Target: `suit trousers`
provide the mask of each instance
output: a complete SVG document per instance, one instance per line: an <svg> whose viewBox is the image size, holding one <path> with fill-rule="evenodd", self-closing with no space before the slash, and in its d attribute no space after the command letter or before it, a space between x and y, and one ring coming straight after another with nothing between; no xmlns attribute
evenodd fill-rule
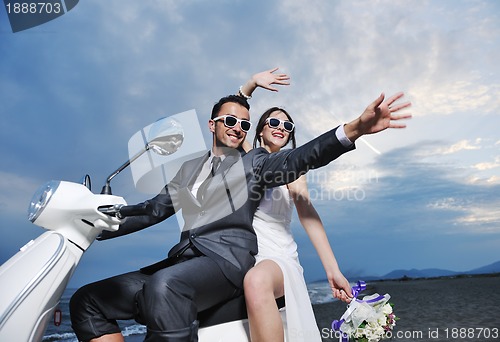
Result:
<svg viewBox="0 0 500 342"><path fill-rule="evenodd" d="M234 286L224 275L217 264L209 258L198 253L188 250L177 263L149 275L138 271L124 274L89 284L79 289L71 298L70 305L72 326L79 340L86 341L107 334L121 332L116 320L134 319L141 324L146 325L148 331L146 341L191 341L187 333L185 338L175 336L184 336L182 332L195 330L192 334L196 335L196 323L197 313L241 294L242 290Z"/></svg>

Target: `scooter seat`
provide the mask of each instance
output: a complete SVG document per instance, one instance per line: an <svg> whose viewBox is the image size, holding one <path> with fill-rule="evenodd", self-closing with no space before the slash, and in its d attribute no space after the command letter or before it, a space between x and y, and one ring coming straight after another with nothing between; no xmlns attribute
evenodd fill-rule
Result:
<svg viewBox="0 0 500 342"><path fill-rule="evenodd" d="M198 313L198 317L199 323L200 328L238 320L246 319L247 317L246 305L244 295L241 295L228 301ZM285 300L284 296L276 299L277 308L281 308L285 306Z"/></svg>

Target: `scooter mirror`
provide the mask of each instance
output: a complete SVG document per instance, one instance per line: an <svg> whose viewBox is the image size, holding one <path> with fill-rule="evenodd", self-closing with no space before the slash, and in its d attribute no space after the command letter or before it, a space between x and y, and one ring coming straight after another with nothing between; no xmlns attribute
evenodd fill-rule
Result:
<svg viewBox="0 0 500 342"><path fill-rule="evenodd" d="M146 135L148 140L145 147L121 166L107 178L106 182L100 194L111 194L110 181L117 175L143 154L149 150L151 150L160 155L169 155L177 151L182 145L184 138L184 132L181 123L172 117L167 117L158 120L150 126L149 131Z"/></svg>
<svg viewBox="0 0 500 342"><path fill-rule="evenodd" d="M149 133L149 141L146 148L151 150L160 155L169 155L177 151L182 145L184 138L184 132L181 123L175 119L170 117L160 119L151 126Z"/></svg>

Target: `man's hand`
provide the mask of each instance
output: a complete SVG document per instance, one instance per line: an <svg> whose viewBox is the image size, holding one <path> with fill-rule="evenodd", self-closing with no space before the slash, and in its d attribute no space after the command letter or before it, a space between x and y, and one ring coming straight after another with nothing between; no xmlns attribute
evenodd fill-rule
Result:
<svg viewBox="0 0 500 342"><path fill-rule="evenodd" d="M410 113L397 115L393 114L412 105L409 101L402 104L394 104L397 100L404 96L404 93L400 92L390 97L384 101L385 96L383 93L365 109L361 116L344 126L346 136L353 142L363 135L377 133L388 128L405 128L407 124L401 123L395 123L394 121L412 118Z"/></svg>

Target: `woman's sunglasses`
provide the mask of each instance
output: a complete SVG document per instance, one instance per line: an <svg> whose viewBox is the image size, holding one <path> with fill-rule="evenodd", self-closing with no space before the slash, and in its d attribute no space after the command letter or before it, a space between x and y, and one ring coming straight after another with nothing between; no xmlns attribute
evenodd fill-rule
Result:
<svg viewBox="0 0 500 342"><path fill-rule="evenodd" d="M241 119L239 119L233 116L229 115L222 115L211 120L216 121L223 119L224 121L224 125L229 128L235 127L237 123L240 123L241 130L245 132L249 131L251 127L251 122L247 120Z"/></svg>
<svg viewBox="0 0 500 342"><path fill-rule="evenodd" d="M294 123L293 123L289 121L285 121L275 118L268 118L267 117L266 122L270 128L278 128L282 123L284 130L290 133L294 130Z"/></svg>

